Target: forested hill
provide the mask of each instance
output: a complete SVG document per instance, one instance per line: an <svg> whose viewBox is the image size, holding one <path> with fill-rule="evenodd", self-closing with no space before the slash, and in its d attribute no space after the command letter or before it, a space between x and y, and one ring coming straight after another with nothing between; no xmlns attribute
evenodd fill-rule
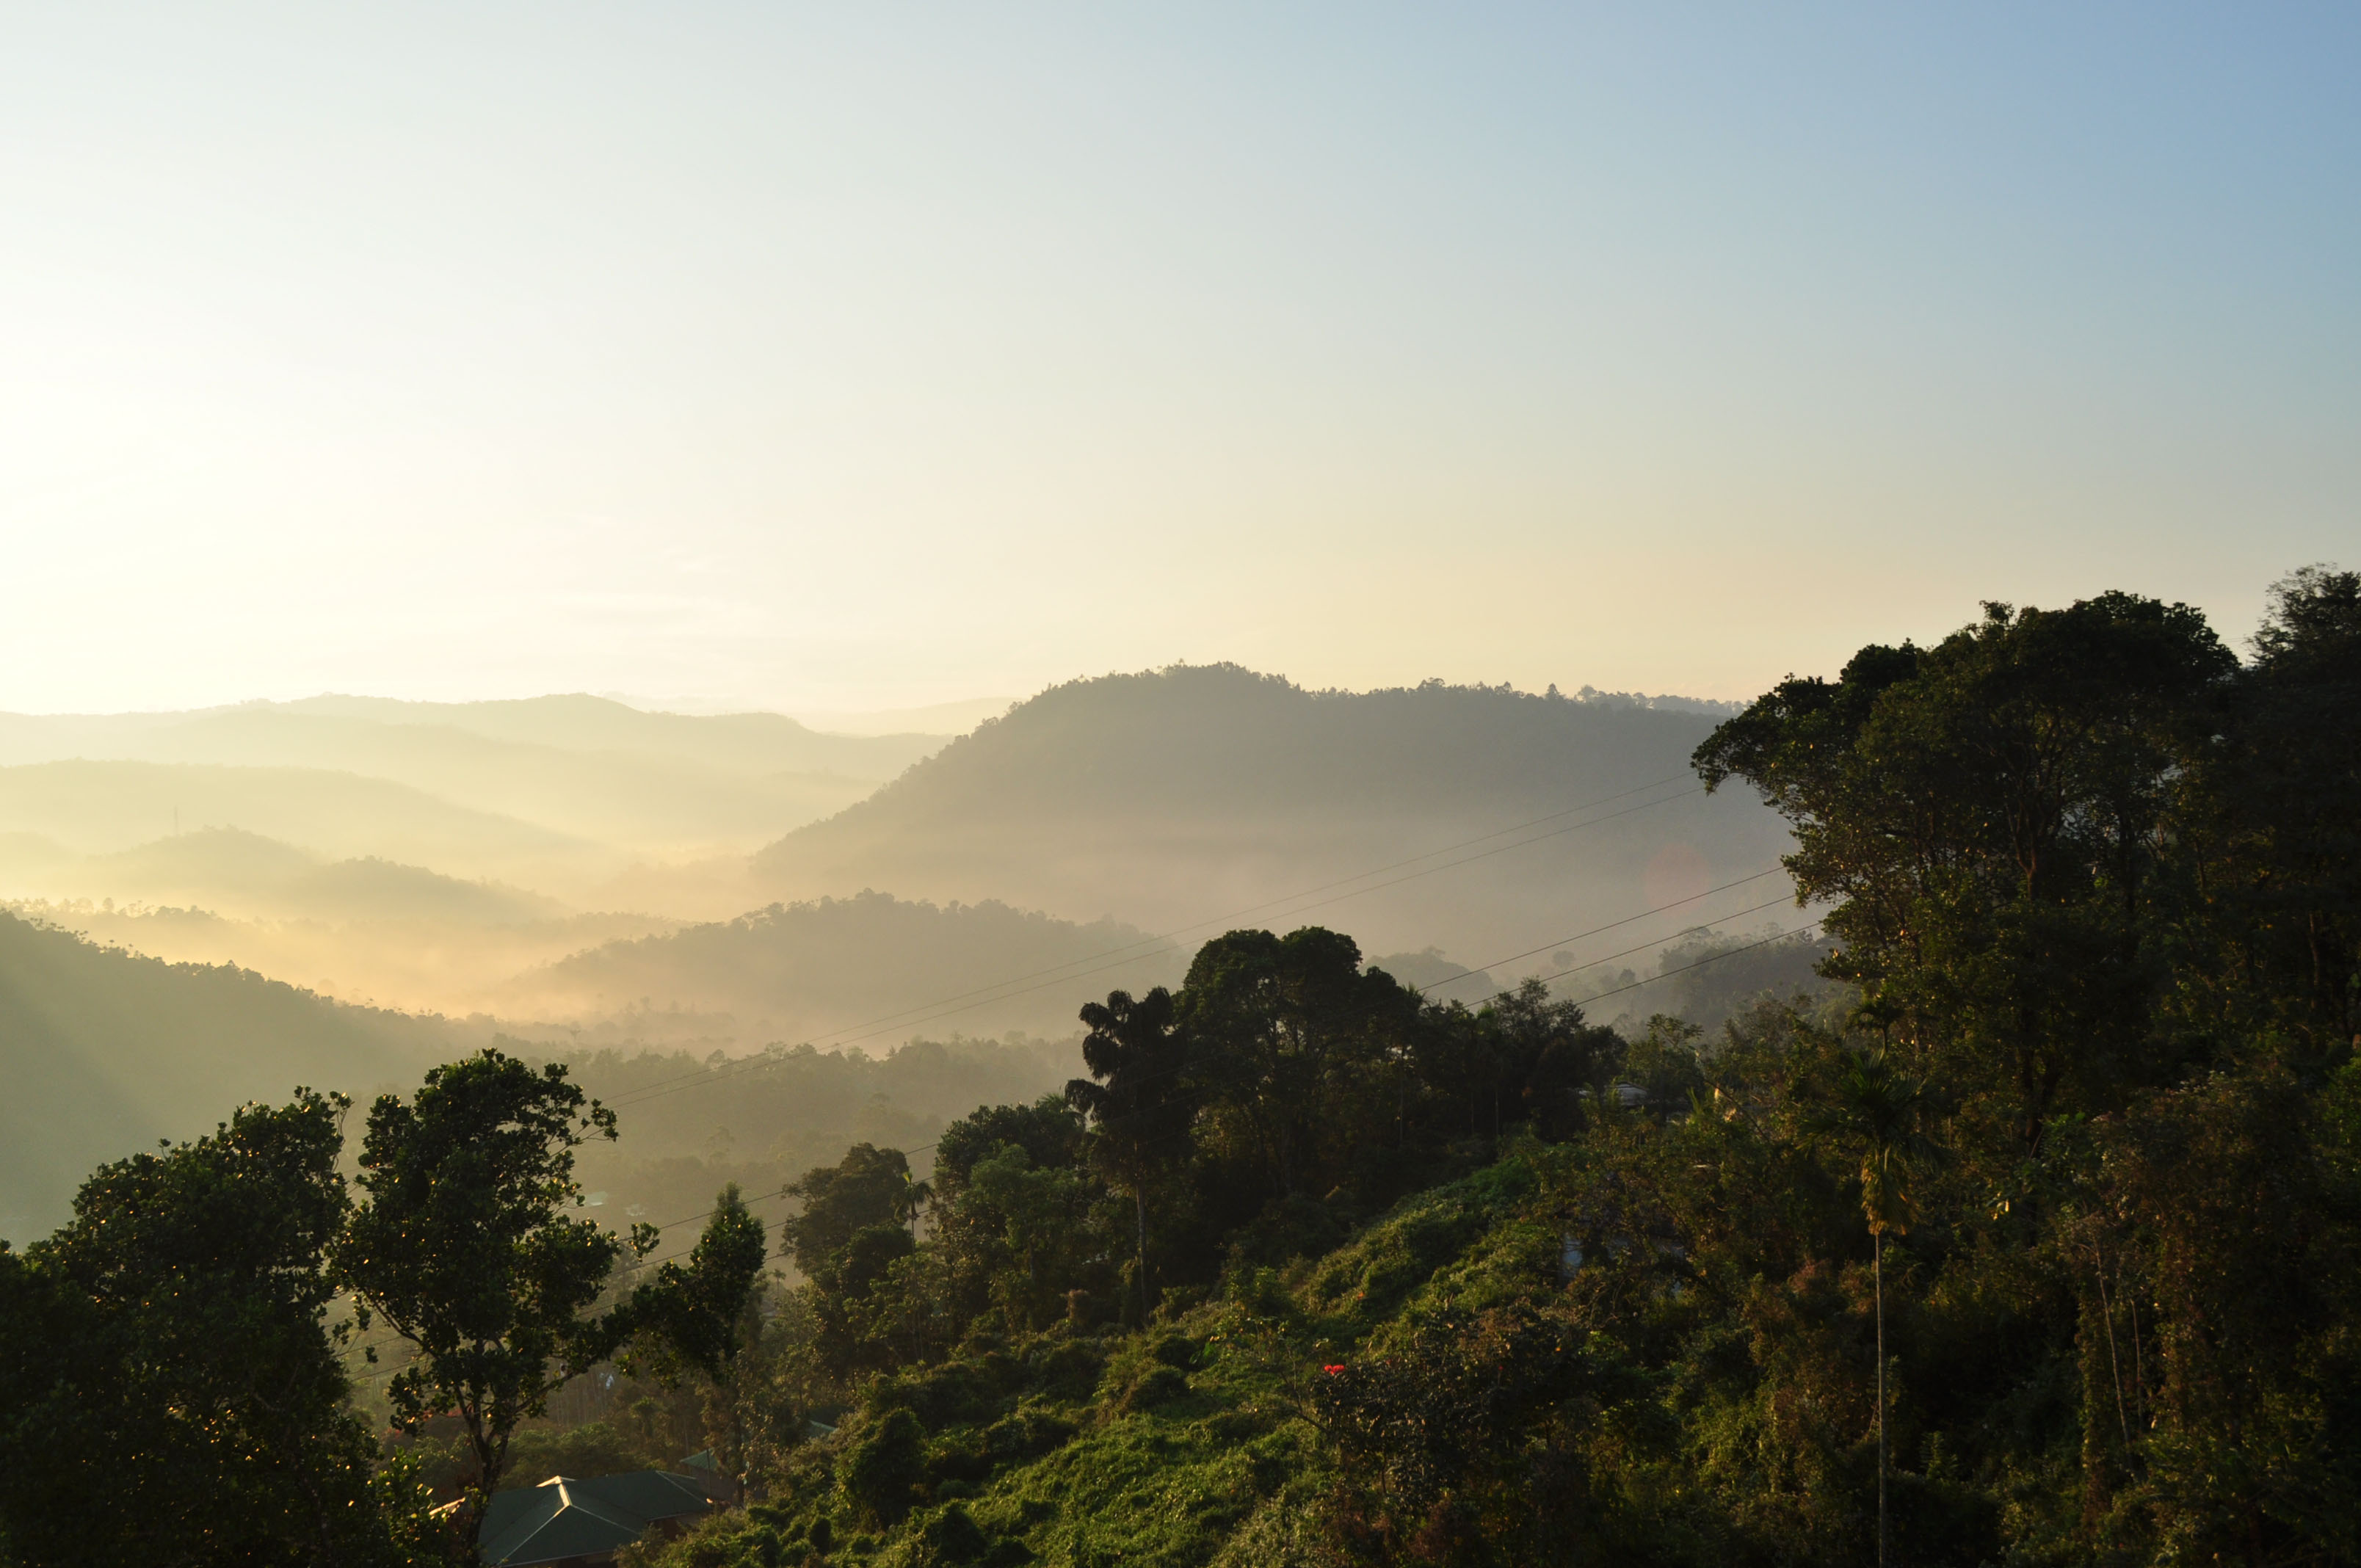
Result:
<svg viewBox="0 0 2361 1568"><path fill-rule="evenodd" d="M1179 980L1186 955L1173 945L1115 922L1072 923L990 902L945 907L871 893L769 908L664 935L607 943L518 979L502 1000L503 1014L562 1020L619 1014L642 1035L663 1036L664 1020L632 1014L634 1009L698 1012L698 1031L743 1049L815 1039L879 1052L916 1033L991 1033L1014 1028L1062 1036L1073 1030L1077 1000L1121 986L1139 990Z"/></svg>
<svg viewBox="0 0 2361 1568"><path fill-rule="evenodd" d="M1611 919L1771 865L1786 840L1781 824L1756 801L1697 795L1687 759L1714 726L1715 714L1617 698L1535 696L1500 687L1425 685L1358 694L1314 691L1225 663L1076 681L1045 692L921 762L868 800L789 834L755 857L755 882L772 896L800 897L873 887L912 897L1003 900L1082 919L1105 915L1158 930L1213 918L1536 817L1604 802L1543 825L1570 830L1453 869L1321 906L1320 917L1353 927L1377 950L1438 944L1468 962L1522 948L1591 916ZM1700 905L1699 920L1725 910Z"/></svg>
<svg viewBox="0 0 2361 1568"><path fill-rule="evenodd" d="M70 1194L95 1165L152 1146L160 1136L193 1137L247 1099L284 1101L298 1084L365 1097L380 1088L412 1083L424 1067L467 1048L463 1025L346 1006L238 968L166 963L93 945L74 935L0 914L0 1236L22 1243L64 1221Z"/></svg>

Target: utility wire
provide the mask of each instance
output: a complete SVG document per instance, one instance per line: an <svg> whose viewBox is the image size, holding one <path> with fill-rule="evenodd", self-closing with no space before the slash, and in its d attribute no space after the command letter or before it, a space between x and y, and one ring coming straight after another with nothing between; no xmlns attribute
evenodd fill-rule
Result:
<svg viewBox="0 0 2361 1568"><path fill-rule="evenodd" d="M1602 992L1582 1000L1586 1003L1641 988L1674 975L1686 972L1811 930L1822 923L1820 919L1815 919L1792 929L1777 932L1753 942L1722 951L1678 967ZM1567 970L1543 979L1555 979L1597 966L1592 963ZM1772 905L1766 905L1758 907L1766 908Z"/></svg>
<svg viewBox="0 0 2361 1568"><path fill-rule="evenodd" d="M695 1250L693 1246L661 1256L637 1261L635 1266L655 1266L690 1255ZM661 1231L707 1219L720 1211L718 1207L703 1213L667 1223L657 1227ZM938 1144L931 1143L905 1150L894 1150L906 1157L938 1148ZM761 1198L741 1201L746 1204L788 1194L789 1188L783 1188L774 1192L764 1194Z"/></svg>
<svg viewBox="0 0 2361 1568"><path fill-rule="evenodd" d="M1296 893L1240 908L1223 915L1193 922L1159 935L1144 938L1137 941L1033 971L933 1003L918 1005L859 1025L849 1025L834 1034L869 1027L871 1024L893 1024L908 1014L924 1012L946 1003L964 1001L1027 980L1047 975L1084 963L1126 952L1132 948L1151 947L1158 943L1169 941L1190 931L1237 919L1288 905L1338 888L1445 854L1449 853L1578 813L1590 810L1668 784L1678 782L1685 774L1674 774L1610 795L1550 814L1402 860L1355 875L1338 879ZM1444 870L1510 849L1518 848L1592 824L1586 822L1573 825L1510 845L1502 846L1452 862L1446 866L1430 868L1412 875L1421 877L1433 871ZM1636 810L1702 792L1701 788L1684 791L1627 809ZM1395 883L1388 883L1370 888L1356 889L1334 896L1339 899L1356 895ZM1618 812L1592 820L1606 821L1627 813ZM816 1038L821 1040L833 1038L835 1035L823 1035ZM1316 907L1320 905L1308 905L1301 907Z"/></svg>
<svg viewBox="0 0 2361 1568"><path fill-rule="evenodd" d="M1477 966L1416 989L1422 994L1476 974L1486 973L1496 967L1568 945L1593 936L1710 896L1714 894L1747 884L1777 873L1784 868L1774 866L1749 876L1734 880L1695 894L1645 910L1628 917L1542 944L1534 948Z"/></svg>

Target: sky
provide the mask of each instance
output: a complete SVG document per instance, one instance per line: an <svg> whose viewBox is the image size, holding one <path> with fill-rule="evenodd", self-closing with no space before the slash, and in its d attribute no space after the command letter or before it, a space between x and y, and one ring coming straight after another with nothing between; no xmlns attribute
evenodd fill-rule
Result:
<svg viewBox="0 0 2361 1568"><path fill-rule="evenodd" d="M0 8L0 709L154 709L335 690L444 700L593 689L711 705L860 710L1021 694L1080 674L1226 658L1323 687L1449 680L1747 697L1790 671L1831 673L1861 641L1938 637L1991 598L2048 605L2115 587L2199 604L2242 641L2274 577L2361 553L2361 10L2333 5L1649 5L504 4L120 5Z"/></svg>

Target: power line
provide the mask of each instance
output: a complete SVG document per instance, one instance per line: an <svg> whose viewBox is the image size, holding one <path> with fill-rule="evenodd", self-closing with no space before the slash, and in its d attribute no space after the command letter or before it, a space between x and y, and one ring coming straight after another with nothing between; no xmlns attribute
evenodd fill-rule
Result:
<svg viewBox="0 0 2361 1568"><path fill-rule="evenodd" d="M1534 977L1544 981L1554 980L1597 968L1618 959L1628 957L1658 946L1664 939L1657 938L1626 949L1565 969L1550 975ZM1736 919L1747 915L1769 909L1789 902L1788 898L1782 896L1731 913L1721 917L1725 920ZM1598 993L1603 995L1616 993L1611 992ZM1647 983L1645 981L1634 983ZM1664 972L1680 972L1678 970Z"/></svg>
<svg viewBox="0 0 2361 1568"><path fill-rule="evenodd" d="M1675 975L1686 972L1797 936L1813 929L1823 923L1817 918L1793 928L1777 932L1746 944L1721 951L1643 979L1639 979L1581 999L1585 1004L1641 988ZM1642 951L1655 943L1646 943L1621 952L1558 971L1553 975L1535 977L1544 981L1559 979L1591 969L1618 958ZM642 1266L654 1266L689 1255L695 1250L691 1247L661 1257L643 1260ZM708 1218L719 1210L716 1209L665 1223L658 1229L666 1229ZM1729 919L1772 907L1785 901L1775 899L1722 917ZM787 1190L783 1188L777 1191L742 1201L750 1203L785 1195ZM906 1157L912 1154L926 1152L939 1146L932 1144L900 1151ZM406 1368L391 1368L386 1373L370 1374L368 1377L354 1378L355 1381L371 1381L377 1376L388 1376ZM1757 880L1767 872L1724 886L1742 885L1744 882ZM1661 907L1666 908L1677 906L1678 903L1694 902L1694 897L1706 896L1701 894ZM1661 909L1642 913L1660 913ZM1597 929L1608 929L1613 927L1603 927ZM1514 961L1510 959L1497 961ZM1616 924L1629 924L1629 920ZM1643 917L1636 916L1632 919Z"/></svg>
<svg viewBox="0 0 2361 1568"><path fill-rule="evenodd" d="M1821 925L1821 919L1815 919L1789 930L1777 932L1753 942L1722 951L1644 979L1640 979L1583 999L1586 1003L1649 985L1675 974L1681 973L1801 934ZM1593 963L1561 971L1556 975L1541 978L1554 979L1597 966ZM1767 905L1757 907L1771 907Z"/></svg>
<svg viewBox="0 0 2361 1568"><path fill-rule="evenodd" d="M721 1211L719 1206L700 1213L656 1226L659 1232L710 1218ZM791 1185L753 1198L740 1200L741 1207L790 1194ZM639 1260L640 1266L650 1266L687 1255L694 1247L656 1258ZM906 1149L896 1149L890 1152L901 1153L906 1157L928 1151L939 1146L936 1142Z"/></svg>
<svg viewBox="0 0 2361 1568"><path fill-rule="evenodd" d="M1693 903L1717 893L1761 880L1783 869L1775 867L1707 890L1703 893L1676 900L1642 911L1631 916L1544 944L1541 947L1488 963L1484 968L1488 970L1493 964L1511 962L1516 959L1557 947ZM1196 1058L1186 1058L1171 1066L1131 1076L1126 1080L1135 1083L1164 1078L1187 1069ZM1560 973L1571 973L1599 965L1656 945L1653 940L1622 952L1594 959ZM1732 919L1774 906L1786 901L1783 899L1775 899L1719 917L1724 920ZM1444 985L1482 970L1469 970L1433 982L1433 986ZM1131 1113L1097 1125L1110 1124L1146 1113ZM1413 987L1422 997L1433 987ZM1499 992L1496 995L1507 995L1507 992Z"/></svg>
<svg viewBox="0 0 2361 1568"><path fill-rule="evenodd" d="M1590 810L1668 784L1677 782L1686 775L1677 773L1610 795L1532 819L1416 855L1355 875L1338 879L1299 892L1240 908L1223 915L1195 921L1158 935L1142 938L1138 941L1038 970L944 999L940 1002L921 1004L860 1024L850 1025L832 1033L817 1036L818 1040L827 1040L853 1030L869 1028L872 1025L901 1025L896 1022L910 1014L925 1012L949 1003L963 1001L971 997L983 997L986 992L997 991L1023 981L1052 974L1080 964L1126 952L1134 948L1146 947L1167 941L1191 931L1240 918L1297 902L1306 898L1411 865L1512 833L1518 832L1580 812ZM1413 873L1413 877L1449 869L1511 849L1519 848L1583 827L1591 826L1592 821L1576 824L1513 844L1502 846L1437 867ZM1667 796L1592 820L1606 821L1633 811L1703 792L1701 786ZM1378 890L1411 878L1398 878L1392 883L1379 883L1375 887L1356 889L1339 894L1323 904ZM1304 905L1304 908L1322 906L1318 905Z"/></svg>
<svg viewBox="0 0 2361 1568"><path fill-rule="evenodd" d="M1749 876L1734 880L1695 894L1645 910L1628 917L1542 944L1534 948L1477 966L1416 989L1423 994L1440 986L1450 984L1474 974L1484 973L1498 966L1565 946L1587 938L1710 896L1714 894L1746 884L1777 873L1784 868L1774 866Z"/></svg>

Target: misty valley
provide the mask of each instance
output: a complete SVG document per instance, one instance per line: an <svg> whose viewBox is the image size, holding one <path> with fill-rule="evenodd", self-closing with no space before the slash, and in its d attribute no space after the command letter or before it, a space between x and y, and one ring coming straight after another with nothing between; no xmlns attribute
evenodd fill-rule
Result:
<svg viewBox="0 0 2361 1568"><path fill-rule="evenodd" d="M1003 1564L1926 1563L2350 1560L2361 1216L2361 576L2312 568L2284 581L2244 661L2191 609L2117 593L2049 610L1999 606L1935 645L1870 644L1832 678L1792 677L1749 705L1473 685L1319 692L1226 663L1069 682L958 735L825 735L773 715L690 718L579 696L440 707L330 698L193 713L0 721L0 1068L2 1561ZM101 1473L126 1507L99 1522L69 1500Z"/></svg>
<svg viewBox="0 0 2361 1568"><path fill-rule="evenodd" d="M633 1124L597 1177L620 1208L673 1207L731 1177L775 1190L776 1162L889 1131L917 1145L983 1099L1029 1099L1073 1075L1079 996L1178 982L1196 945L1235 922L1336 924L1405 981L1473 1002L1516 978L1649 946L1554 982L1576 989L1653 972L1661 951L1737 908L1732 932L1795 920L1777 876L1714 894L1717 883L1775 869L1784 830L1756 804L1700 794L1685 760L1711 727L1710 712L1466 688L1322 695L1227 666L1079 682L1046 692L968 736L828 736L775 715L681 717L582 696L455 706L324 698L192 714L0 718L0 874L11 1068L60 1091L10 1095L0 1151L0 1234L22 1244L61 1221L75 1183L113 1153L206 1131L228 1105L305 1083L365 1098L447 1058L501 1040L536 1059L565 1059L609 1099L638 1073L807 1046L847 1059L848 1083L913 1039L940 1041L989 1064L990 1092L935 1091L906 1070L863 1090L767 1105L758 1121L727 1091L684 1091ZM1481 965L1548 936L1703 894L1556 961L1542 951L1494 978Z"/></svg>

